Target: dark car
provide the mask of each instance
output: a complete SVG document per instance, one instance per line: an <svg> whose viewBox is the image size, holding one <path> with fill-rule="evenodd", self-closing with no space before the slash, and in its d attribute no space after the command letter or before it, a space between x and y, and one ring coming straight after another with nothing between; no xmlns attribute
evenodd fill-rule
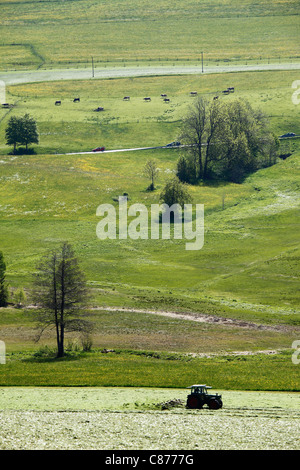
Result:
<svg viewBox="0 0 300 470"><path fill-rule="evenodd" d="M105 147L98 147L92 150L94 152L101 152L105 151Z"/></svg>
<svg viewBox="0 0 300 470"><path fill-rule="evenodd" d="M280 138L291 137L297 136L296 135L296 134L291 132L290 133L286 133L286 134L280 136Z"/></svg>
<svg viewBox="0 0 300 470"><path fill-rule="evenodd" d="M167 143L166 147L176 147L181 145L181 143L179 142L172 142L168 144Z"/></svg>

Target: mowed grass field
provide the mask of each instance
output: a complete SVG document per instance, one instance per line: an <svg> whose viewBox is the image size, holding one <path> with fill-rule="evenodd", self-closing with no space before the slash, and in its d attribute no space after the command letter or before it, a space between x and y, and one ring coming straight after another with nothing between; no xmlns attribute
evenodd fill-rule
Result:
<svg viewBox="0 0 300 470"><path fill-rule="evenodd" d="M161 451L165 449L165 459L181 460L186 458L189 465L199 457L194 450L299 450L299 394L286 393L221 391L225 406L220 410L186 410L183 405L166 411L161 411L161 402L174 399L186 401L187 390L178 389L78 388L50 388L38 389L17 387L19 388L0 389L0 394L2 406L0 412L1 417L0 446L2 450L113 450L137 450L144 449L153 451L152 461L162 461ZM182 450L193 450L188 456L182 456ZM103 461L108 457L103 453ZM156 454L159 448L160 457Z"/></svg>
<svg viewBox="0 0 300 470"><path fill-rule="evenodd" d="M254 3L249 0L240 1L214 0L207 2L196 0L189 0L183 4L178 0L160 0L150 5L146 0L120 0L112 2L87 0L58 2L53 1L21 0L14 2L7 0L1 2L0 45L1 69L33 68L55 66L66 66L70 63L91 63L92 56L96 63L120 61L130 62L134 60L163 61L180 59L198 61L203 51L207 60L269 59L267 58L286 59L299 56L296 40L299 26L298 11L298 4L297 0L273 1L259 0Z"/></svg>
<svg viewBox="0 0 300 470"><path fill-rule="evenodd" d="M2 450L67 450L71 449L82 450L137 450L144 449L153 450L152 462L157 461L155 451L172 451L172 459L182 460L182 450L299 450L299 393L227 391L218 389L213 391L222 394L223 408L219 410L186 410L185 405L188 389L113 388L95 388L79 387L55 388L11 387L0 389L1 410L0 446ZM168 410L162 410L163 403L175 400L183 403ZM188 457L188 463L196 460L198 456L192 451Z"/></svg>

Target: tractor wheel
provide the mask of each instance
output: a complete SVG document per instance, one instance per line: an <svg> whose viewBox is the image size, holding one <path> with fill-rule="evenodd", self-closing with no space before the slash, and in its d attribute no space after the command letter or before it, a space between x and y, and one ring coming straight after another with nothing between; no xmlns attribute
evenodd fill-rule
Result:
<svg viewBox="0 0 300 470"><path fill-rule="evenodd" d="M199 408L199 406L198 399L194 396L190 396L189 398L188 396L187 403L187 408L195 409Z"/></svg>
<svg viewBox="0 0 300 470"><path fill-rule="evenodd" d="M218 400L212 399L211 399L208 404L210 410L211 409L216 409L214 410L221 408L222 406L222 405Z"/></svg>

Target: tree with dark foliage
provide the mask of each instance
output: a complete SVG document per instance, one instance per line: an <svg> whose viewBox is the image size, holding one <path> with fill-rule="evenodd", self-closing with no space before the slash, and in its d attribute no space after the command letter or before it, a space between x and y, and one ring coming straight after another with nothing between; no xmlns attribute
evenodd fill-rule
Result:
<svg viewBox="0 0 300 470"><path fill-rule="evenodd" d="M8 300L8 290L6 281L5 277L6 269L6 265L4 261L4 259L2 251L0 251L0 306L3 307L7 306Z"/></svg>
<svg viewBox="0 0 300 470"><path fill-rule="evenodd" d="M6 145L14 145L14 153L16 153L16 149L17 145L25 145L27 153L28 149L28 145L33 143L38 144L39 142L39 138L36 121L26 113L23 117L17 117L13 116L9 119L7 127L5 132L6 140Z"/></svg>

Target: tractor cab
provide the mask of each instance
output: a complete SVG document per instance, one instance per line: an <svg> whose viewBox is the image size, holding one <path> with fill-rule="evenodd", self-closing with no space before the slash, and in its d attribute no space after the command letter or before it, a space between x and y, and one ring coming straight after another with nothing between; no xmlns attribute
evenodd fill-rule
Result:
<svg viewBox="0 0 300 470"><path fill-rule="evenodd" d="M207 389L211 389L212 387L204 385L193 385L187 388L191 389L191 394L207 394Z"/></svg>

